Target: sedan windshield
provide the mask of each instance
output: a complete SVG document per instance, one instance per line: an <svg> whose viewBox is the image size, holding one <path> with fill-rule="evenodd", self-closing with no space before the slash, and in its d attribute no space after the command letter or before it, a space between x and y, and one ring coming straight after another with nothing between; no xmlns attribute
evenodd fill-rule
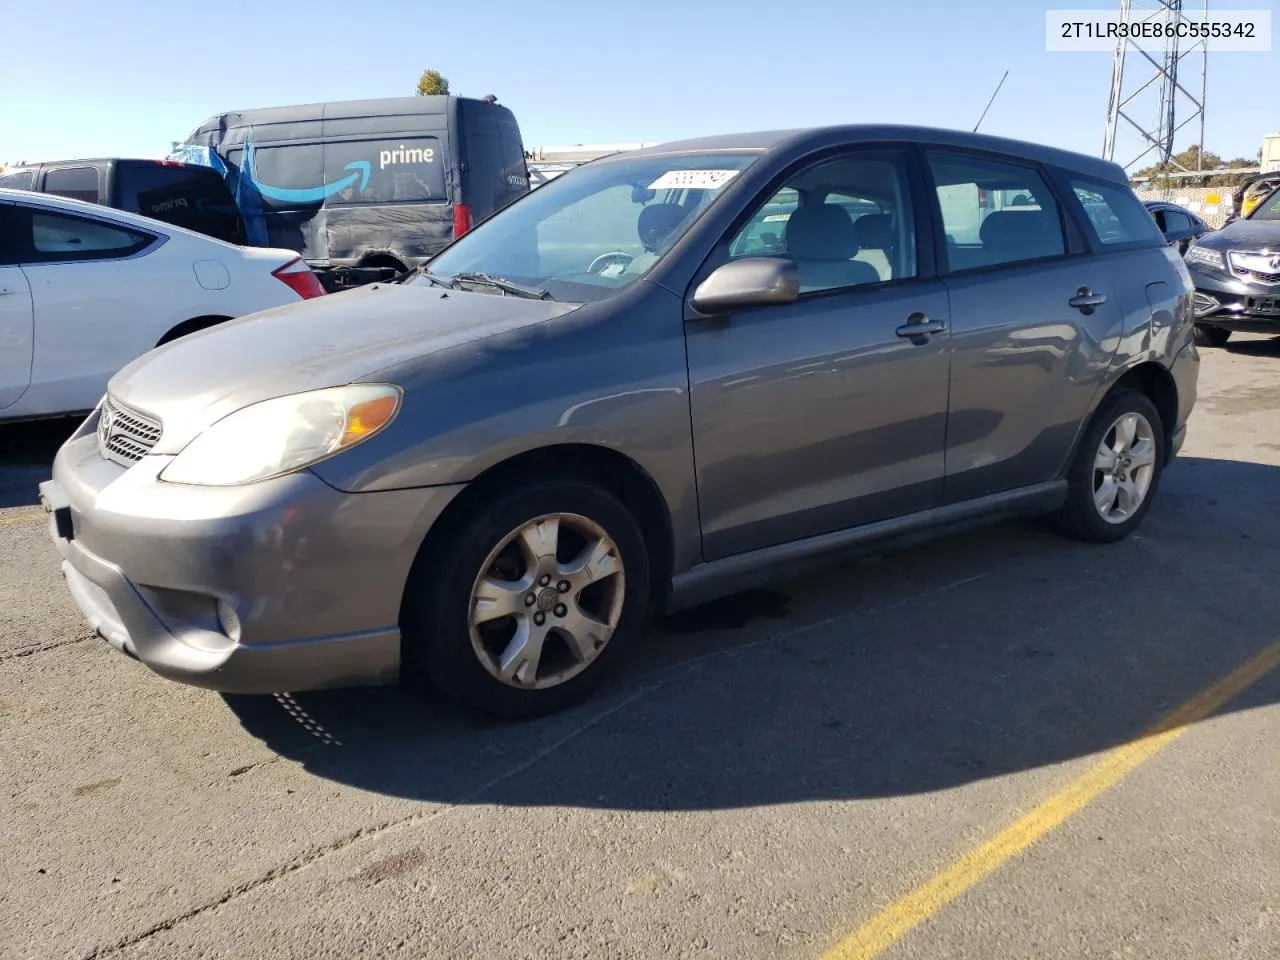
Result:
<svg viewBox="0 0 1280 960"><path fill-rule="evenodd" d="M426 264L430 275L413 277L412 283L432 283L432 276L453 281L465 288L500 294L516 291L568 302L591 302L605 298L631 285L650 270L722 192L724 187L759 155L754 153L707 153L626 157L597 161L563 174L467 234Z"/></svg>

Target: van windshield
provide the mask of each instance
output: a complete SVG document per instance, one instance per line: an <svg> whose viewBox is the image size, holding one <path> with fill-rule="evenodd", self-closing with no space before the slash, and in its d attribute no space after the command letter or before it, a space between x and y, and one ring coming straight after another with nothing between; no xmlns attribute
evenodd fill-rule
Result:
<svg viewBox="0 0 1280 960"><path fill-rule="evenodd" d="M610 159L593 162L559 176L455 242L426 265L431 274L447 278L463 274L481 274L549 293L556 301L597 302L629 286L648 272L687 231L731 181L757 158L757 153L707 153ZM419 276L409 282L431 282Z"/></svg>

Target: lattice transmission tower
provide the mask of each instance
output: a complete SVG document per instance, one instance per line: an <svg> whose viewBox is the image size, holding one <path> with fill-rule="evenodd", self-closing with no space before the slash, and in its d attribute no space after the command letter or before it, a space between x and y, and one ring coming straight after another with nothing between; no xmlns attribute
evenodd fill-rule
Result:
<svg viewBox="0 0 1280 960"><path fill-rule="evenodd" d="M1172 159L1178 135L1190 127L1198 145L1197 170L1203 164L1206 81L1207 77L1207 39L1170 37L1158 39L1119 39L1114 56L1103 156L1130 169L1143 161L1192 172ZM1136 23L1161 17L1176 18L1185 14L1205 15L1209 0L1119 0L1123 23Z"/></svg>

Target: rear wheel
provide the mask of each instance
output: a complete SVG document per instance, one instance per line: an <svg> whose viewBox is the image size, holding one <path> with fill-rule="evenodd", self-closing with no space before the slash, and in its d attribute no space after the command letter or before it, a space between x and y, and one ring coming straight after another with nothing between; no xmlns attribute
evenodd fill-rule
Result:
<svg viewBox="0 0 1280 960"><path fill-rule="evenodd" d="M402 624L406 673L425 679L460 704L503 719L532 717L563 709L590 696L625 653L641 626L649 592L649 563L643 535L628 510L608 492L577 480L541 481L480 505L430 557L419 557L407 587Z"/></svg>
<svg viewBox="0 0 1280 960"><path fill-rule="evenodd" d="M1194 338L1196 345L1204 347L1224 347L1231 335L1231 331L1217 326L1201 324L1196 324L1194 330Z"/></svg>
<svg viewBox="0 0 1280 960"><path fill-rule="evenodd" d="M1165 458L1164 430L1157 408L1146 395L1134 390L1122 389L1114 393L1104 402L1086 431L1068 475L1068 500L1056 518L1059 529L1068 536L1091 542L1112 542L1124 538L1140 524L1154 499Z"/></svg>

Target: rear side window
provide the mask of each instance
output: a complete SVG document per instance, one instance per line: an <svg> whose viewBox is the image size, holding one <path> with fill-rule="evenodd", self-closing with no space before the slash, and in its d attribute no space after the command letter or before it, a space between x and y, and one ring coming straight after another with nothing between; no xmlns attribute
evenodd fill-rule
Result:
<svg viewBox="0 0 1280 960"><path fill-rule="evenodd" d="M53 169L46 174L43 192L94 203L100 202L99 170L90 166Z"/></svg>
<svg viewBox="0 0 1280 960"><path fill-rule="evenodd" d="M1075 196L1081 205L1091 228L1093 242L1105 245L1117 245L1153 241L1163 243L1163 238L1154 219L1129 188L1095 182L1072 179L1070 183Z"/></svg>
<svg viewBox="0 0 1280 960"><path fill-rule="evenodd" d="M1044 177L1033 168L1011 163L930 151L928 160L936 191L945 237L947 264L952 272L996 266L1065 255L1065 248L1060 209Z"/></svg>
<svg viewBox="0 0 1280 960"><path fill-rule="evenodd" d="M0 176L0 189L33 190L35 182L36 170L20 170Z"/></svg>
<svg viewBox="0 0 1280 960"><path fill-rule="evenodd" d="M444 168L446 160L441 142L437 137L409 137L402 139L388 140L332 141L324 144L324 171L327 188L337 190L329 201L333 203L380 203L442 201L446 200Z"/></svg>
<svg viewBox="0 0 1280 960"><path fill-rule="evenodd" d="M231 243L243 244L245 240L243 223L229 190L221 175L211 169L177 165L156 164L121 164L118 168L118 194L115 206L191 230Z"/></svg>
<svg viewBox="0 0 1280 960"><path fill-rule="evenodd" d="M31 210L25 226L20 228L25 232L29 231L27 238L28 253L23 256L23 262L59 262L123 258L143 250L157 239L154 235L97 220L43 210Z"/></svg>

